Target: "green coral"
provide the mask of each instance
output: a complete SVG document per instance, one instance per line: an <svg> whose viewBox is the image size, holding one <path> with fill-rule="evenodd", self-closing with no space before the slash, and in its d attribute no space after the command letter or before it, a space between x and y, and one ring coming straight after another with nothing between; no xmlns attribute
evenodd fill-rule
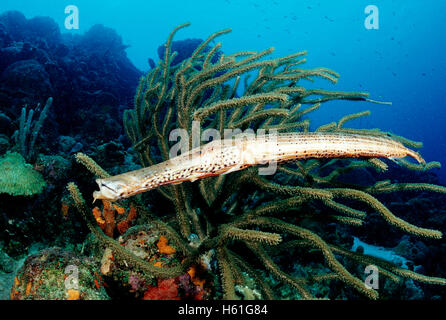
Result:
<svg viewBox="0 0 446 320"><path fill-rule="evenodd" d="M351 252L339 245L327 241L305 222L309 220L324 226L329 222L361 227L369 211L376 212L392 226L417 236L439 239L442 235L439 231L415 226L396 216L372 195L405 190L421 190L446 193L446 188L427 184L394 184L382 181L371 187L343 182L342 177L351 171L371 168L378 172L386 170L388 166L381 160L311 159L278 165L278 173L272 176L259 176L254 168L189 183L160 187L155 190L171 204L171 219L161 220L147 210L139 197L126 200L136 203L152 225L156 224L187 257L182 264L169 268L155 268L124 249L117 241L106 236L96 225L80 192L73 182L68 187L79 211L85 218L91 231L120 259L124 259L130 268L165 278L178 276L199 259L200 255L215 249L224 298L237 299L236 287L248 286L242 275L247 274L254 280L265 298L272 299L277 295L258 270L262 266L277 280L295 289L301 299L313 299L316 295L310 290L313 284L339 280L368 298L378 299L378 292L364 286L362 275L344 265L345 260L352 260L358 265L375 264L383 275L394 282L404 277L431 284L446 285L446 279L425 276L400 268L382 260ZM221 44L208 47L217 37L230 31L226 30L213 34L194 51L191 57L176 65L171 65L176 53L171 51L172 37L187 24L175 28L167 40L164 59L140 81L135 99L135 108L124 113L124 126L144 167L169 159L169 134L173 128L181 128L188 133L189 147L193 146L193 131L215 128L223 135L225 129L274 129L282 132L309 131L308 114L329 100L375 101L368 99L368 94L360 92L339 92L320 89L307 89L300 83L322 78L336 84L339 74L326 68L302 69L305 51L274 59L264 59L274 51L270 49L260 52L240 52L229 55L219 54L217 61L213 63ZM282 270L277 260L279 248L295 248L306 247L309 253L322 256L325 267L311 275L296 277ZM316 130L321 131L387 136L391 134L375 129L352 129L343 127L347 122L371 114L367 111L345 116L339 121L322 126ZM79 154L76 159L94 174L102 176L108 175L93 161ZM392 135L395 140L418 149L422 144ZM192 233L198 236L198 245L189 243ZM420 169L425 170L438 167L438 163L431 163ZM250 254L259 260L240 258ZM242 94L237 96L242 82L243 88ZM169 213L163 210L164 217Z"/></svg>
<svg viewBox="0 0 446 320"><path fill-rule="evenodd" d="M29 196L41 193L46 184L41 174L37 171L29 164L26 163L25 160L21 154L14 152L9 152L0 159L0 193L6 193L15 196Z"/></svg>

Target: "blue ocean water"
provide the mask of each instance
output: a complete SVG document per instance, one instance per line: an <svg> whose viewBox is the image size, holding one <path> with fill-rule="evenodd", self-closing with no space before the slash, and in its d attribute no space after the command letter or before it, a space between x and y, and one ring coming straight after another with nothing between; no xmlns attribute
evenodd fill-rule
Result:
<svg viewBox="0 0 446 320"><path fill-rule="evenodd" d="M124 43L130 46L127 50L128 56L140 70L148 70L148 57L157 60L156 48L164 42L170 31L179 24L189 21L192 25L178 34L176 39L195 38L204 38L215 31L231 27L234 32L221 38L224 51L228 53L243 50L261 50L273 46L277 56L303 50L308 50L307 67L326 66L340 73L342 78L333 89L370 92L372 99L393 102L392 106L340 101L330 102L314 114L311 120L314 127L338 119L344 114L370 109L373 115L351 123L353 127L378 128L425 143L421 153L429 161L436 160L446 163L446 113L444 91L446 80L446 70L444 13L446 9L446 1L357 1L343 0L339 1L251 0L238 1L232 0L198 0L144 1L140 0L124 1L117 0L99 1L76 0L70 1L48 0L33 1L25 0L1 0L0 11L19 10L28 18L36 16L51 16L59 25L63 33L83 33L93 25L99 23L115 29L123 38ZM67 30L64 25L67 15L64 8L69 5L75 5L79 10L79 30ZM371 3L379 9L379 29L365 29L364 22L367 16L364 10ZM446 183L446 169L437 172ZM324 82L324 87L331 88L330 84Z"/></svg>
<svg viewBox="0 0 446 320"><path fill-rule="evenodd" d="M218 38L225 55L240 51L260 51L274 46L273 58L305 50L307 61L303 68L326 67L339 73L341 77L336 85L322 79L315 82L302 81L302 86L323 88L332 91L369 92L371 99L392 104L379 104L363 101L328 101L318 110L309 114L312 129L360 111L371 110L371 115L347 123L352 128L378 128L425 144L420 153L428 161L439 161L446 165L446 116L444 90L446 71L444 14L446 2L433 1L373 0L306 1L302 0L173 0L169 1L117 0L0 0L0 161L7 151L20 150L26 139L17 139L25 110L34 112L34 122L44 112L37 105L52 96L54 101L40 135L38 127L35 153L23 152L27 162L45 178L46 185L38 196L23 199L0 191L0 299L18 298L14 276L12 262L6 267L3 251L17 259L53 245L84 253L85 226L81 223L65 186L74 180L90 206L91 195L97 187L84 168L80 171L74 155L81 152L90 156L112 175L141 168L134 152L134 142L124 133L123 111L133 107L137 79L151 69L159 60L159 50L175 27L189 21L192 26L180 30L173 40L204 39L216 31L231 28L232 32ZM440 241L409 235L377 219L376 208L344 199L346 204L369 213L363 229L345 229L326 222L309 226L344 248L382 258L423 274L444 277L445 253ZM375 195L392 213L420 227L438 229L445 234L446 218L444 194L418 190ZM427 173L413 171L395 165L386 173L359 171L345 179L365 186L389 178L394 182L438 182L432 172L440 178L439 184L446 185L446 169L435 169ZM105 231L108 237L115 239L130 227L139 225L132 206L124 201L119 209L129 214L117 218L118 226ZM444 288L432 290L413 286L400 299L445 298ZM171 213L158 196L148 191L142 201L163 219ZM309 257L297 259L279 253L277 261L299 273ZM129 283L137 294L152 292L135 277ZM78 28L71 29L68 8L78 9ZM204 215L229 208L200 207L197 212ZM247 199L243 210L270 199ZM189 40L181 49L195 49ZM370 21L370 5L377 16ZM305 217L299 222L305 229L308 222ZM191 232L187 237L191 241L199 236ZM325 214L325 207L321 210L315 205L315 212ZM29 290L23 284L22 288L28 298ZM59 251L50 249L50 253L57 256ZM209 257L208 268L215 262ZM64 36L60 37L54 21ZM118 297L119 291L109 290ZM52 19L32 19L41 16ZM98 24L111 28L93 27ZM281 261L285 257L291 261Z"/></svg>

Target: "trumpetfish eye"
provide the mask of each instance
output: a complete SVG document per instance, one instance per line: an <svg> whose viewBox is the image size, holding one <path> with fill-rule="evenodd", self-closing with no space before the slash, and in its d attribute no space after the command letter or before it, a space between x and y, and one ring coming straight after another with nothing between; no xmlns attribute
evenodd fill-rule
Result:
<svg viewBox="0 0 446 320"><path fill-rule="evenodd" d="M112 191L112 192L116 192L117 191L108 186L104 183L102 183L100 187L104 187Z"/></svg>

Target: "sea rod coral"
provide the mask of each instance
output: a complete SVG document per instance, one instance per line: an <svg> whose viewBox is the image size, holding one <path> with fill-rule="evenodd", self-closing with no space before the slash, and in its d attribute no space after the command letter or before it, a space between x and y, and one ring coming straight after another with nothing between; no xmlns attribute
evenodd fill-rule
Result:
<svg viewBox="0 0 446 320"><path fill-rule="evenodd" d="M378 292L365 286L360 276L346 267L345 260L364 266L372 264L378 268L381 275L390 281L398 282L405 278L431 284L446 285L446 279L426 276L394 265L386 261L349 250L340 243L330 243L304 222L310 220L319 223L335 222L341 225L362 226L368 212L376 212L393 227L418 236L437 239L442 237L441 232L416 226L394 215L375 195L382 193L409 190L419 190L446 193L446 188L429 184L393 183L389 181L377 181L372 187L345 182L342 177L351 171L370 168L379 172L387 169L387 164L376 157L385 156L405 156L379 153L359 154L352 150L351 157L365 156L364 159L328 159L321 158L299 159L295 156L292 162L279 163L276 175L260 176L254 167L180 184L159 186L156 190L172 207L163 209L163 220L148 209L141 197L118 200L125 203L129 201L143 211L148 223L159 229L186 258L175 266L160 268L136 256L121 246L119 242L105 235L95 221L78 187L72 182L67 187L78 209L92 232L113 254L115 258L125 261L129 268L159 278L173 278L182 274L209 252L214 252L224 299L237 299L237 288L249 286L252 280L264 299L273 299L279 296L264 275L261 266L276 280L295 288L300 299L311 299L317 297L311 285L328 281L339 281L372 299L378 298ZM302 69L305 52L299 52L285 57L266 59L274 49L257 52L238 52L231 55L220 54L216 63L213 58L222 46L218 42L210 50L206 49L217 37L231 31L224 30L213 34L198 47L189 58L178 64L172 65L177 52L171 52L172 39L178 30L189 25L185 24L174 29L167 40L164 59L141 80L136 93L134 109L125 111L124 126L144 168L169 160L169 132L180 127L187 134L189 147L194 147L193 132L198 124L200 130L215 128L223 137L225 129L277 130L281 134L301 132L303 137L310 137L308 114L329 100L351 100L377 102L367 98L369 94L358 92L338 92L320 89L307 89L300 84L304 80L311 81L320 78L336 84L339 74L326 68ZM351 129L343 127L347 122L370 113L366 111L344 117L338 121L319 127L316 134L329 137L357 135L369 140L393 142L419 159L418 154L404 147L420 148L422 144L375 129ZM281 269L276 256L283 248L303 248L323 258L326 267L323 272L297 277ZM79 153L75 158L100 179L113 178L89 157ZM414 164L407 161L398 162L409 169L426 170L440 166L438 162ZM242 255L253 255L258 261L243 259ZM322 150L311 150L315 154Z"/></svg>

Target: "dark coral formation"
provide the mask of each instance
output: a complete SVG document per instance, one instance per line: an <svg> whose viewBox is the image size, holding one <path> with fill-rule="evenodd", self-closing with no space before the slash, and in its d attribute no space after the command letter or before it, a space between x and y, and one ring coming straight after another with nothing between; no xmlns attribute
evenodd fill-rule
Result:
<svg viewBox="0 0 446 320"><path fill-rule="evenodd" d="M194 38L195 39L188 39L182 40L172 41L171 48L172 52L177 52L177 54L171 62L172 66L176 65L180 63L190 57L193 53L203 42L203 40ZM163 60L165 55L166 48L164 44L158 47L157 51L159 59ZM215 64L223 52L219 51L212 57L211 62ZM208 52L212 49L210 46L206 46L203 50L203 52Z"/></svg>
<svg viewBox="0 0 446 320"><path fill-rule="evenodd" d="M77 140L90 141L105 141L118 138L122 131L120 111L133 100L134 90L141 73L127 58L124 45L120 36L112 29L99 25L95 25L83 35L61 34L57 25L51 18L41 17L26 19L20 12L12 11L0 15L0 105L7 109L1 111L14 120L19 115L21 107L26 104L35 105L39 102L43 104L49 96L54 98L54 111L46 128L51 128L53 138L59 135L81 136Z"/></svg>
<svg viewBox="0 0 446 320"><path fill-rule="evenodd" d="M42 174L47 184L43 192L31 198L13 197L5 193L0 193L0 226L4 231L0 236L8 252L15 255L24 252L33 241L59 241L58 245L78 241L82 234L77 218L69 213L70 203L64 196L63 190L68 178L76 174L72 170L72 154L82 150L100 159L108 159L111 167L124 162L125 154L122 120L122 110L133 103L134 91L141 73L128 59L121 37L112 29L97 24L83 35L62 34L57 25L52 19L45 17L27 18L20 12L12 11L0 14L0 156L9 151L19 152L34 169ZM61 236L65 231L67 239L63 241ZM51 102L46 109L46 101Z"/></svg>

